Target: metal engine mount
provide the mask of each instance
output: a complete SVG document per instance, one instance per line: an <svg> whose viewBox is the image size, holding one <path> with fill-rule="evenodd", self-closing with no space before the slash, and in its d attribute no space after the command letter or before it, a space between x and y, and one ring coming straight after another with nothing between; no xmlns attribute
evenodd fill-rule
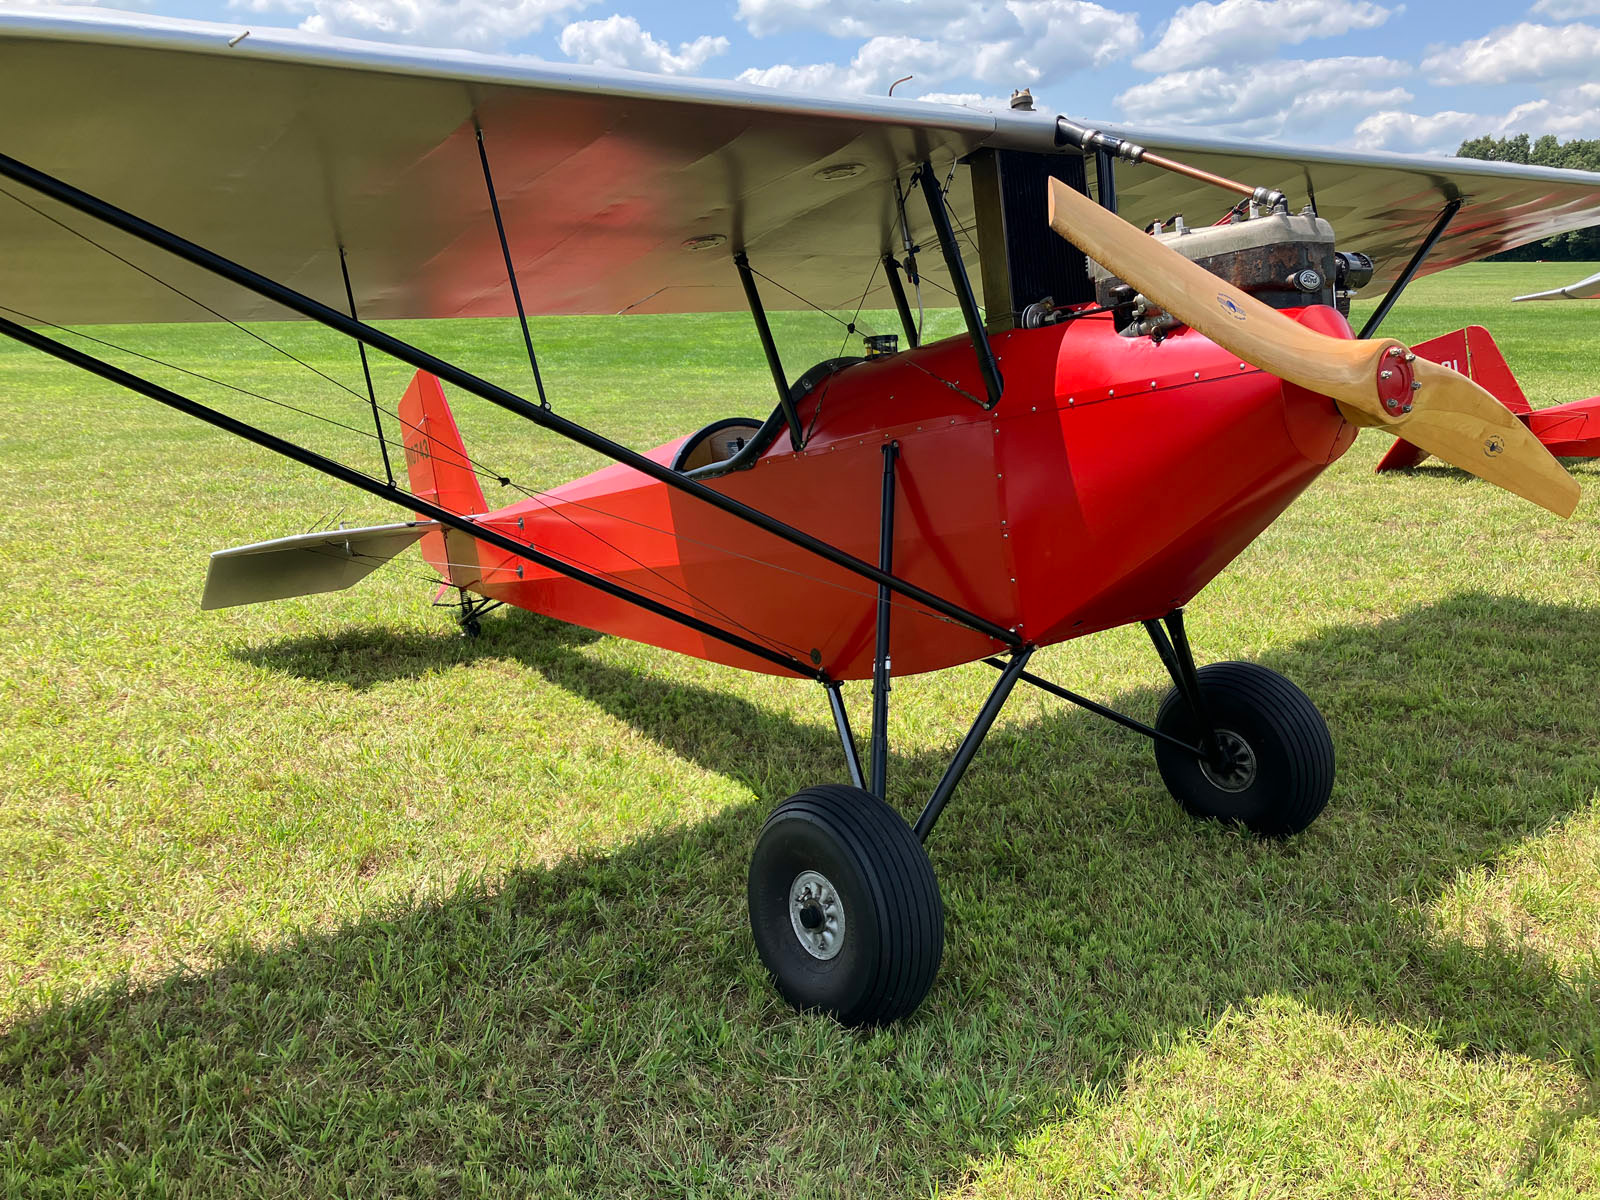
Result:
<svg viewBox="0 0 1600 1200"><path fill-rule="evenodd" d="M1280 212L1198 229L1185 226L1181 216L1175 218L1172 231L1152 234L1166 245L1235 286L1274 308L1300 307L1311 304L1334 306L1337 274L1334 231L1328 222L1308 212L1292 215ZM1099 305L1116 308L1118 330L1130 336L1157 335L1179 323L1091 260L1089 267Z"/></svg>

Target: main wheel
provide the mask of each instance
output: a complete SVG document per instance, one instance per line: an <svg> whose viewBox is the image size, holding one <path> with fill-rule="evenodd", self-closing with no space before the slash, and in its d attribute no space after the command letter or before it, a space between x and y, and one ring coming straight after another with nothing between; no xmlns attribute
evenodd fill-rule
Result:
<svg viewBox="0 0 1600 1200"><path fill-rule="evenodd" d="M752 856L747 890L751 927L760 956L783 997L798 1009L824 1011L846 1026L879 1024L905 1017L918 1007L931 986L943 954L943 906L931 863L913 831L893 808L867 791L833 784L806 789L777 806L764 825Z"/></svg>
<svg viewBox="0 0 1600 1200"><path fill-rule="evenodd" d="M1335 770L1334 748L1326 723L1308 696L1279 673L1247 661L1209 664L1197 672L1203 702L1217 734L1223 761L1220 767L1163 742L1156 742L1156 760L1163 780L1176 801L1193 816L1241 824L1261 836L1281 837L1303 831L1323 811L1331 793ZM1186 743L1198 744L1202 735L1199 724L1176 688L1162 701L1155 728Z"/></svg>

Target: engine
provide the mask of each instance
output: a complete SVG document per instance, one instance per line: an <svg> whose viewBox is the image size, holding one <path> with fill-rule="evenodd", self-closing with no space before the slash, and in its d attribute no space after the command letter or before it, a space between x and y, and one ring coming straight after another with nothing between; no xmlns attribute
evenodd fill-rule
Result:
<svg viewBox="0 0 1600 1200"><path fill-rule="evenodd" d="M1370 280L1374 264L1364 255L1335 251L1332 225L1308 211L1293 215L1281 211L1202 228L1187 227L1179 215L1170 230L1157 229L1153 236L1217 276L1276 309L1316 304L1335 306L1348 316L1350 295ZM1089 269L1098 304L1115 310L1118 329L1130 336L1158 335L1178 323L1092 260Z"/></svg>

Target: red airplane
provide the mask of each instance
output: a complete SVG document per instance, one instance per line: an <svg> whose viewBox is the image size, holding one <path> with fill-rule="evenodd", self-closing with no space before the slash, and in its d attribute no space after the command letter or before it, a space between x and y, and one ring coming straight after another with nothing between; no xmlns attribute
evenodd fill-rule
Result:
<svg viewBox="0 0 1600 1200"><path fill-rule="evenodd" d="M0 13L0 101L23 113L0 159L14 222L0 225L1 334L410 511L416 519L367 529L321 531L214 554L203 604L211 608L346 587L417 541L473 633L487 608L502 602L718 662L822 683L837 726L848 783L811 786L776 807L756 841L747 886L753 941L786 1000L859 1025L912 1013L934 981L945 937L939 888L923 846L1015 684L1027 683L1150 738L1163 782L1186 811L1276 837L1306 828L1330 799L1335 759L1328 728L1303 691L1254 663L1194 664L1183 607L1371 424L1566 516L1579 489L1522 422L1472 379L1372 333L1411 277L1600 220L1600 176L1544 169L1190 142L1150 145L1037 112L986 113L906 102L820 100L751 88L376 47L141 18ZM777 400L766 418L734 415L643 454L568 419L546 397L529 323L521 325L538 400L530 400L369 323L372 318L718 309L748 305ZM397 412L359 395L384 461L363 469L324 455L105 359L112 335L81 339L65 323L193 319L197 309L221 320L289 313L323 325L417 370ZM981 660L998 670L995 686L914 823L885 801L891 677ZM1175 684L1150 725L1027 671L1037 648L1139 621ZM616 464L550 491L529 487L473 458L445 398L446 385L610 458ZM821 295L853 336L870 299L893 304L906 346L885 333L790 380L766 318L766 299ZM965 334L926 346L910 303L940 289L960 306ZM843 682L871 678L873 721L865 770L840 697ZM1387 283L1390 291L1357 338L1343 316L1354 293ZM517 503L491 510L480 480L519 488ZM1319 201L1367 253L1337 250ZM163 277L173 261L191 268L182 288ZM1222 220L1187 227L1183 210Z"/></svg>
<svg viewBox="0 0 1600 1200"><path fill-rule="evenodd" d="M1600 396L1533 410L1489 332L1481 326L1471 326L1416 345L1413 350L1420 356L1459 371L1480 384L1514 414L1555 457L1600 458ZM1375 468L1379 473L1414 467L1428 457L1428 453L1400 437Z"/></svg>

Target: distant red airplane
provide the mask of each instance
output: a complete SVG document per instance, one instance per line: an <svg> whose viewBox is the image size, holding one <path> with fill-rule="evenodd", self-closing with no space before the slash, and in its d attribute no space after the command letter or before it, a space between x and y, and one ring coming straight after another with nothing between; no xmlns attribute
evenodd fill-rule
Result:
<svg viewBox="0 0 1600 1200"><path fill-rule="evenodd" d="M1420 356L1460 372L1480 384L1511 411L1555 457L1600 457L1600 396L1533 410L1488 330L1474 325L1414 346L1413 350ZM1415 467L1428 457L1428 453L1400 437L1388 451L1375 469L1379 472Z"/></svg>

